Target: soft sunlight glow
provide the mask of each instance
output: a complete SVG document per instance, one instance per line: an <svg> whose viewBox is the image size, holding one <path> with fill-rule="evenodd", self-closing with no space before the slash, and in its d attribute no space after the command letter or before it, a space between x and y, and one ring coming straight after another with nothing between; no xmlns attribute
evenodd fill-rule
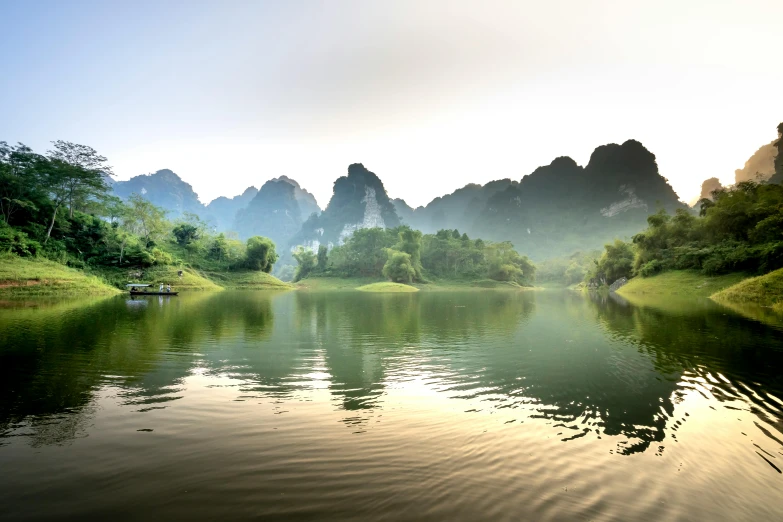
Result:
<svg viewBox="0 0 783 522"><path fill-rule="evenodd" d="M562 0L550 2L456 2L448 1L376 3L356 2L165 4L53 4L34 9L24 3L0 5L0 18L12 22L0 37L3 47L18 50L8 57L0 93L5 101L0 136L45 151L50 140L61 139L90 144L110 159L120 180L169 167L192 185L204 203L220 195L232 196L282 174L295 178L325 206L334 180L353 162L362 162L382 178L390 194L418 206L463 185L507 177L516 179L564 154L585 165L596 145L636 138L657 156L660 170L684 201L695 197L703 180L716 175L725 184L759 146L775 138L782 80L778 59L783 3L773 0L630 3L608 0L585 3Z"/></svg>

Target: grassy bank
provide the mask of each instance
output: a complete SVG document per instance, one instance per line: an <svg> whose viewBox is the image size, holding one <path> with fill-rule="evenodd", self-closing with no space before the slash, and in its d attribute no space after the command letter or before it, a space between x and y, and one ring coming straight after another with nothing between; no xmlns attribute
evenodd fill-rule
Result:
<svg viewBox="0 0 783 522"><path fill-rule="evenodd" d="M711 277L706 276L698 271L686 270L682 271L671 271L644 278L638 276L632 279L616 292L622 296L629 296L647 294L665 296L700 297L706 298L747 278L747 274L737 273Z"/></svg>
<svg viewBox="0 0 783 522"><path fill-rule="evenodd" d="M170 284L175 291L236 289L281 290L294 289L293 285L284 282L269 274L257 271L204 272L190 268L182 268L174 266L156 266L142 269L118 268L89 268L84 270L74 269L52 261L36 258L23 258L13 255L2 255L0 259L0 297L99 295L111 295L124 291L127 283L135 281L152 284L156 290L159 283ZM177 273L182 269L182 277Z"/></svg>
<svg viewBox="0 0 783 522"><path fill-rule="evenodd" d="M364 292L391 293L398 293L419 292L418 288L409 285L390 282L378 282L358 287L355 289Z"/></svg>
<svg viewBox="0 0 783 522"><path fill-rule="evenodd" d="M294 288L293 284L286 283L271 275L261 271L228 271L226 272L206 272L203 274L212 281L223 288L238 289L277 290L289 290Z"/></svg>
<svg viewBox="0 0 783 522"><path fill-rule="evenodd" d="M467 290L476 290L489 289L518 291L531 288L523 287L513 282L496 281L487 279L481 280L455 280L433 280L423 284L415 283L408 285L402 285L422 291ZM304 290L324 291L339 290L354 290L369 286L380 288L384 285L395 285L387 281L374 278L349 278L327 277L315 277L305 279L295 284L296 288Z"/></svg>
<svg viewBox="0 0 783 522"><path fill-rule="evenodd" d="M718 292L711 296L715 301L730 303L750 303L761 306L774 308L777 312L783 312L783 269L779 269L762 276L749 278L735 284Z"/></svg>
<svg viewBox="0 0 783 522"><path fill-rule="evenodd" d="M109 285L104 279L45 259L23 258L12 256L0 256L0 295L7 297L39 296L108 295L119 293L119 290Z"/></svg>
<svg viewBox="0 0 783 522"><path fill-rule="evenodd" d="M181 268L174 266L154 266L138 270L141 274L141 278L137 281L156 285L162 283L172 285L173 290L218 290L222 288L204 275L206 274L190 268ZM136 272L136 269L118 268L103 268L95 270L95 274L100 276L114 286L123 289L124 285L137 279L131 277L131 272ZM181 279L178 274L180 269L183 273Z"/></svg>
<svg viewBox="0 0 783 522"><path fill-rule="evenodd" d="M358 287L372 284L382 282L375 278L350 278L328 277L317 277L313 278L307 278L295 283L295 287L300 290L317 291L348 290L354 290Z"/></svg>

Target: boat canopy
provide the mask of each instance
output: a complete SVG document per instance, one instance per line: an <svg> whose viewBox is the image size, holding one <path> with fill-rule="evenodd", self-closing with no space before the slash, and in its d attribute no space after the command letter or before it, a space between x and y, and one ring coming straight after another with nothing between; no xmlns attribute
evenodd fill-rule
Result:
<svg viewBox="0 0 783 522"><path fill-rule="evenodd" d="M125 286L131 288L136 287L149 287L152 285L148 284L128 284Z"/></svg>

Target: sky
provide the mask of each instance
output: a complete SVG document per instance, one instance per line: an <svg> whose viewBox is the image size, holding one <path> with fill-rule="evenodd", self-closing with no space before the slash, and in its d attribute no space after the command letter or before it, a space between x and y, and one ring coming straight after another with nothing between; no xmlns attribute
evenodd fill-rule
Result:
<svg viewBox="0 0 783 522"><path fill-rule="evenodd" d="M168 167L192 185L204 203L222 195L231 197L280 175L290 176L315 195L322 208L328 203L334 180L347 173L348 164L360 162L382 179L390 196L417 206L465 185L504 178L518 179L559 156L569 156L585 166L595 146L637 139L656 155L659 169L684 201L697 197L702 180L715 176L727 184L755 150L776 138L776 125L783 120L783 67L780 60L783 2L776 0L615 0L481 1L430 0L382 2L344 0L279 2L174 0L121 2L0 0L0 47L4 54L0 85L0 140L25 143L41 153L57 138L89 145L108 158L118 180Z"/></svg>

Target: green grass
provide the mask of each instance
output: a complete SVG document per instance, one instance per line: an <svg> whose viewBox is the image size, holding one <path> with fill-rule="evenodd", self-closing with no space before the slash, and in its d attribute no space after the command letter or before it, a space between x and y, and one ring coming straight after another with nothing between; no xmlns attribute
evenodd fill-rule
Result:
<svg viewBox="0 0 783 522"><path fill-rule="evenodd" d="M173 291L188 290L221 290L220 286L205 276L205 274L194 269L174 266L155 266L146 268L97 268L93 271L107 280L116 287L124 289L126 284L134 282L151 284L156 287L160 283L171 284ZM133 272L141 272L141 278L132 277ZM179 269L183 271L182 279L178 274Z"/></svg>
<svg viewBox="0 0 783 522"><path fill-rule="evenodd" d="M491 289L502 290L515 290L530 289L511 282L503 282L486 279L480 280L439 279L429 281L425 283L414 283L410 286L422 291L477 290ZM296 289L319 291L346 290L353 290L359 287L378 283L379 285L390 282L376 278L351 278L329 277L311 277L295 283Z"/></svg>
<svg viewBox="0 0 783 522"><path fill-rule="evenodd" d="M103 279L49 260L33 258L22 258L11 255L0 256L0 295L7 297L42 296L109 295L120 293L117 289L107 284Z"/></svg>
<svg viewBox="0 0 783 522"><path fill-rule="evenodd" d="M418 288L405 284L390 282L377 282L357 287L356 290L367 292L390 293L398 293L419 292Z"/></svg>
<svg viewBox="0 0 783 522"><path fill-rule="evenodd" d="M330 277L310 277L295 283L296 288L302 290L318 291L335 290L353 290L360 286L381 282L376 278L352 278Z"/></svg>
<svg viewBox="0 0 783 522"><path fill-rule="evenodd" d="M520 289L524 288L515 282L511 281L499 281L488 279L470 281L470 286L478 288L503 289Z"/></svg>
<svg viewBox="0 0 783 522"><path fill-rule="evenodd" d="M722 290L738 283L748 276L742 273L734 273L715 277L706 276L697 271L689 270L666 272L645 278L641 277L636 277L630 280L628 284L620 288L617 293L623 296L629 296L641 294L650 294L666 296L709 297Z"/></svg>
<svg viewBox="0 0 783 522"><path fill-rule="evenodd" d="M217 284L225 288L240 289L289 290L295 287L269 274L259 271L227 271L225 272L205 272L206 276Z"/></svg>
<svg viewBox="0 0 783 522"><path fill-rule="evenodd" d="M718 292L711 296L713 300L733 303L752 303L763 306L773 307L776 311L783 312L783 269L779 269L762 276L749 278L735 284Z"/></svg>

